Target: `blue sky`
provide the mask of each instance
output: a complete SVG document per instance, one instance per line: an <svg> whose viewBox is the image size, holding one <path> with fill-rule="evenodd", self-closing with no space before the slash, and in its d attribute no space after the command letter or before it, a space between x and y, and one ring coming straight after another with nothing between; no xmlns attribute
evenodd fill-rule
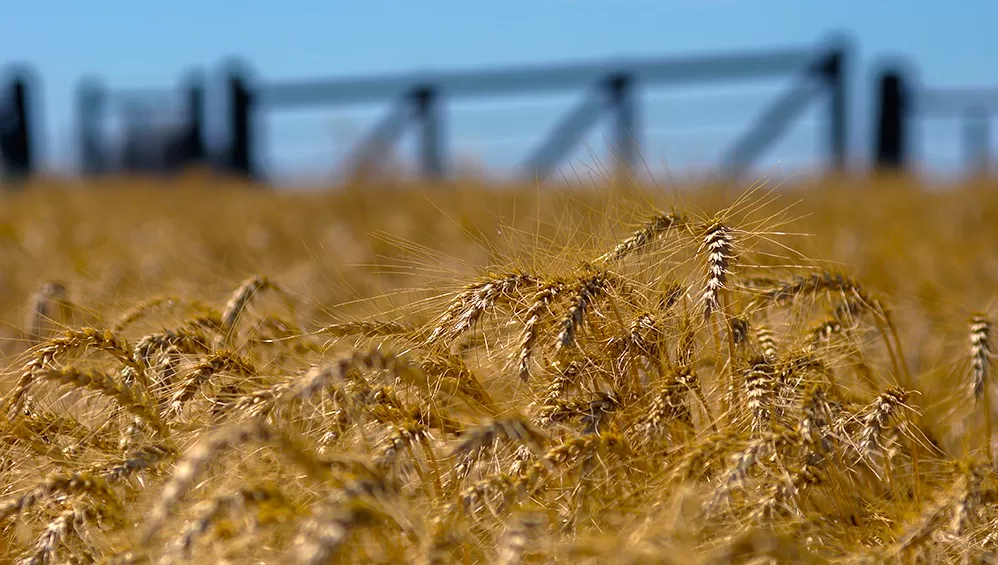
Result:
<svg viewBox="0 0 998 565"><path fill-rule="evenodd" d="M916 64L921 82L938 86L998 85L997 39L998 3L991 0L824 1L792 0L508 0L493 2L444 0L282 1L173 0L168 2L38 0L12 3L0 20L0 63L28 62L38 70L44 86L45 162L58 166L70 160L73 89L83 75L97 73L113 87L169 86L195 65L211 72L227 57L237 55L248 61L258 76L269 80L479 67L483 66L733 50L813 44L832 31L847 31L856 41L855 79L866 79L872 63L885 56L903 56ZM722 97L724 108L697 107L688 111L667 103L664 109L648 102L649 129L663 132L643 148L648 161L679 167L684 163L709 164L712 156L780 86L748 92L743 103L736 96ZM267 164L276 170L325 172L335 154L379 114L379 108L363 110L321 109L290 116L268 116ZM515 162L558 115L571 107L571 95L533 108L461 111L453 119L457 153L500 167ZM955 123L933 126L931 157L943 165L959 160L959 127ZM734 129L703 134L688 142L668 133L669 126L681 124L696 134L696 117L729 116ZM796 160L816 135L803 130L765 158L763 169ZM867 143L868 82L855 80L852 95L858 107L853 132L857 152ZM496 134L495 123L506 128L518 123L515 133ZM680 152L697 146L696 156L680 156ZM738 94L738 84L731 84L725 92ZM488 143L507 134L511 141Z"/></svg>

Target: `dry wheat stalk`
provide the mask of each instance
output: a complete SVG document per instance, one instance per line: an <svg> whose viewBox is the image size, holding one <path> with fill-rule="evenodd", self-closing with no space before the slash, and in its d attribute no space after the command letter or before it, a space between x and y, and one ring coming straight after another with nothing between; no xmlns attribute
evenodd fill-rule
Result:
<svg viewBox="0 0 998 565"><path fill-rule="evenodd" d="M500 565L517 565L521 562L528 545L537 535L539 529L545 524L545 517L541 513L534 511L521 511L515 517L503 536L498 549L496 563Z"/></svg>
<svg viewBox="0 0 998 565"><path fill-rule="evenodd" d="M790 471L788 475L771 488L769 493L751 513L752 517L758 520L773 521L784 515L805 516L800 507L800 498L811 489L827 483L827 473L824 467L828 460L816 454L810 454L799 467Z"/></svg>
<svg viewBox="0 0 998 565"><path fill-rule="evenodd" d="M183 559L191 559L194 546L198 539L206 535L216 522L220 521L224 515L247 508L265 505L276 505L287 507L291 505L278 488L270 485L260 485L251 487L240 488L237 493L213 497L198 515L197 519L187 524L175 545L175 552Z"/></svg>
<svg viewBox="0 0 998 565"><path fill-rule="evenodd" d="M990 341L991 323L985 315L979 314L972 317L970 327L970 335L971 383L971 389L974 400L980 401L983 396L988 378L988 373L992 353Z"/></svg>
<svg viewBox="0 0 998 565"><path fill-rule="evenodd" d="M63 511L46 525L44 530L35 543L29 555L17 561L17 565L46 565L56 560L59 547L65 543L66 538L73 534L79 538L78 531L83 528L84 524L89 521L93 512L79 505L75 505Z"/></svg>
<svg viewBox="0 0 998 565"><path fill-rule="evenodd" d="M639 229L635 231L627 238L622 241L611 251L599 257L597 261L602 262L619 261L642 250L655 241L668 233L672 228L685 226L688 220L684 215L674 213L658 214L645 221Z"/></svg>
<svg viewBox="0 0 998 565"><path fill-rule="evenodd" d="M543 319L543 312L550 309L551 302L556 298L558 294L564 291L567 285L559 281L545 284L533 297L530 306L525 314L526 320L520 342L520 346L517 358L518 375L521 381L526 382L530 376L530 359L535 348L541 323Z"/></svg>
<svg viewBox="0 0 998 565"><path fill-rule="evenodd" d="M644 386L652 379L663 374L663 351L665 332L660 320L655 314L647 312L639 315L633 320L625 336L614 336L609 343L609 347L617 361L619 374L627 374L633 362L639 380Z"/></svg>
<svg viewBox="0 0 998 565"><path fill-rule="evenodd" d="M542 407L539 413L539 420L542 426L548 427L554 424L577 419L583 426L581 432L585 434L599 433L604 421L621 406L620 397L613 393L598 392L587 396L568 400L560 399L552 401Z"/></svg>
<svg viewBox="0 0 998 565"><path fill-rule="evenodd" d="M815 453L828 453L832 448L832 437L829 432L833 416L831 407L828 401L825 386L819 383L810 387L804 397L801 418L798 425L797 430L806 449Z"/></svg>
<svg viewBox="0 0 998 565"><path fill-rule="evenodd" d="M240 445L251 443L271 444L310 475L320 480L328 478L329 466L321 462L293 442L285 435L261 422L252 421L245 423L223 428L208 436L187 453L176 466L173 474L162 490L162 494L158 502L149 513L142 530L141 538L144 544L149 542L163 525L173 508L192 487L199 476L204 473L210 462L222 452Z"/></svg>
<svg viewBox="0 0 998 565"><path fill-rule="evenodd" d="M171 312L180 307L187 307L203 313L204 316L214 319L217 327L221 325L221 314L216 312L211 308L196 301L189 301L176 296L156 296L144 301L134 304L117 317L110 327L113 332L119 333L144 318L151 313L163 311Z"/></svg>
<svg viewBox="0 0 998 565"><path fill-rule="evenodd" d="M414 444L426 441L428 437L428 428L418 421L410 421L398 427L394 427L385 442L384 446L373 459L374 466L379 469L385 469L394 463L402 451L408 449Z"/></svg>
<svg viewBox="0 0 998 565"><path fill-rule="evenodd" d="M461 433L459 443L453 448L451 455L457 459L454 469L455 473L454 478L456 482L462 481L470 474L471 469L487 448L494 445L501 437L505 437L521 446L526 448L532 453L540 455L546 439L542 433L535 431L528 422L519 416L508 416L503 418L493 420L476 427L467 429Z"/></svg>
<svg viewBox="0 0 998 565"><path fill-rule="evenodd" d="M517 272L493 275L482 281L467 286L465 290L455 297L446 311L439 318L436 325L430 333L427 342L432 344L445 337L453 340L474 326L482 315L501 300L507 300L516 292L524 287L541 284L537 277Z"/></svg>
<svg viewBox="0 0 998 565"><path fill-rule="evenodd" d="M159 415L153 407L153 402L149 399L141 391L128 388L112 375L96 370L83 370L73 367L56 368L42 368L35 371L34 375L36 379L56 382L62 385L85 389L96 392L114 400L123 408L132 414L140 418L159 433L165 433L166 429Z"/></svg>
<svg viewBox="0 0 998 565"><path fill-rule="evenodd" d="M694 430L692 411L686 399L686 394L695 387L697 378L695 374L686 369L667 378L659 387L647 412L643 414L638 427L648 440L666 435L673 422L678 423L683 430L690 432Z"/></svg>
<svg viewBox="0 0 998 565"><path fill-rule="evenodd" d="M368 320L355 320L357 321L341 322L335 323L324 326L312 333L331 335L335 337L344 337L354 335L360 335L366 337L377 337L404 334L412 332L413 328L401 323L388 321Z"/></svg>
<svg viewBox="0 0 998 565"><path fill-rule="evenodd" d="M765 359L760 357L752 361L750 368L745 372L744 381L744 390L747 400L747 407L751 417L751 428L754 434L761 434L770 430L773 423L773 407L776 395L776 379L773 373L773 369Z"/></svg>
<svg viewBox="0 0 998 565"><path fill-rule="evenodd" d="M853 298L848 298L834 308L827 318L814 326L811 330L811 336L809 348L813 350L823 344L830 343L832 338L855 326L855 318L865 311L869 310L868 306L863 301Z"/></svg>
<svg viewBox="0 0 998 565"><path fill-rule="evenodd" d="M706 227L698 253L706 252L706 259L708 275L702 297L704 308L704 319L708 321L712 313L720 308L719 295L726 287L734 257L734 251L735 239L733 230L719 223L714 223Z"/></svg>
<svg viewBox="0 0 998 565"><path fill-rule="evenodd" d="M259 292L276 287L266 276L255 275L243 281L240 285L233 293L223 310L221 317L221 328L226 331L231 331L239 317L250 302Z"/></svg>
<svg viewBox="0 0 998 565"><path fill-rule="evenodd" d="M858 450L862 458L869 458L883 451L882 439L889 425L898 414L900 410L906 407L905 403L910 395L909 391L893 386L884 392L859 415L862 426L859 436Z"/></svg>
<svg viewBox="0 0 998 565"><path fill-rule="evenodd" d="M110 483L120 482L133 476L142 471L156 467L165 462L172 459L176 454L175 448L168 443L150 445L139 448L127 453L124 459L115 463L93 470L97 475Z"/></svg>
<svg viewBox="0 0 998 565"><path fill-rule="evenodd" d="M774 363L778 356L778 348L774 334L771 328L763 324L759 323L754 325L755 333L755 339L761 353L769 363Z"/></svg>
<svg viewBox="0 0 998 565"><path fill-rule="evenodd" d="M453 514L461 510L469 515L474 516L486 508L495 516L507 502L520 483L519 478L508 474L500 473L491 475L475 482L459 492L455 500L449 502L444 508L445 514Z"/></svg>
<svg viewBox="0 0 998 565"><path fill-rule="evenodd" d="M55 366L56 357L74 350L96 350L106 352L127 367L135 368L140 374L142 366L133 360L134 354L126 341L119 339L108 330L101 331L94 328L87 327L79 330L70 330L60 337L51 339L34 350L31 359L22 367L19 378L8 398L5 400L4 409L9 414L16 414L20 409L25 395L35 377L35 373L43 368Z"/></svg>
<svg viewBox="0 0 998 565"><path fill-rule="evenodd" d="M137 341L134 352L134 360L146 366L151 366L155 355L162 354L168 350L178 354L206 354L212 352L211 340L203 327L196 323L188 323L182 327L147 335Z"/></svg>
<svg viewBox="0 0 998 565"><path fill-rule="evenodd" d="M369 395L374 391L362 378L352 375L352 371L376 370L387 372L392 378L408 382L425 380L425 377L412 375L423 373L406 359L378 349L353 351L332 362L312 367L301 376L249 394L238 399L230 406L223 409L222 413L236 412L250 418L265 417L278 406L309 398L323 390L336 390L338 385L347 384L354 386L356 394ZM392 395L382 395L376 399L366 399L364 403L384 404L387 400L398 411L397 401L392 400Z"/></svg>
<svg viewBox="0 0 998 565"><path fill-rule="evenodd" d="M611 278L607 272L598 272L590 276L579 280L574 287L569 309L560 322L560 331L557 337L555 347L557 353L575 344L578 331L582 328L586 318L587 312L592 306L594 302L604 295L609 289Z"/></svg>
<svg viewBox="0 0 998 565"><path fill-rule="evenodd" d="M922 512L917 521L905 529L894 543L883 548L878 555L880 562L899 558L902 554L910 552L926 544L933 538L937 536L951 518L953 512L954 498L953 494L947 494L936 501Z"/></svg>
<svg viewBox="0 0 998 565"><path fill-rule="evenodd" d="M960 537L977 525L982 506L986 502L986 498L984 485L987 477L991 472L987 465L979 464L973 464L962 470L956 482L953 516L949 530L955 536Z"/></svg>
<svg viewBox="0 0 998 565"><path fill-rule="evenodd" d="M13 516L23 514L40 502L54 496L61 496L85 494L95 498L108 506L109 510L121 513L120 504L105 480L94 474L80 471L67 474L52 475L44 479L37 486L25 493L18 496L10 497L0 502L0 523Z"/></svg>
<svg viewBox="0 0 998 565"><path fill-rule="evenodd" d="M201 386L215 375L224 372L235 376L250 377L256 375L257 371L251 362L232 351L223 350L215 353L197 365L191 373L185 380L171 400L170 407L173 412L179 413L185 404L194 398Z"/></svg>
<svg viewBox="0 0 998 565"><path fill-rule="evenodd" d="M798 276L789 281L779 283L762 294L766 299L778 303L785 303L803 296L813 295L822 292L840 292L864 300L867 296L857 281L842 273L825 271L821 273L814 273L804 276Z"/></svg>
<svg viewBox="0 0 998 565"><path fill-rule="evenodd" d="M63 284L53 281L46 281L32 297L25 325L25 334L29 343L37 343L43 340L54 331L57 324L68 322L69 312L69 305L67 289Z"/></svg>
<svg viewBox="0 0 998 565"><path fill-rule="evenodd" d="M349 535L355 528L365 525L373 525L386 520L389 516L367 498L336 495L318 506L296 539L297 553L297 562L309 565L319 565L331 562Z"/></svg>
<svg viewBox="0 0 998 565"><path fill-rule="evenodd" d="M713 513L722 505L730 504L733 492L745 488L751 472L772 454L780 451L783 446L796 444L797 438L793 431L784 428L752 438L743 449L735 453L730 459L730 465L724 477L712 495L705 508L708 513Z"/></svg>
<svg viewBox="0 0 998 565"><path fill-rule="evenodd" d="M731 340L735 347L744 347L747 343L750 330L749 322L746 318L739 316L735 316L730 319L728 324L731 337Z"/></svg>

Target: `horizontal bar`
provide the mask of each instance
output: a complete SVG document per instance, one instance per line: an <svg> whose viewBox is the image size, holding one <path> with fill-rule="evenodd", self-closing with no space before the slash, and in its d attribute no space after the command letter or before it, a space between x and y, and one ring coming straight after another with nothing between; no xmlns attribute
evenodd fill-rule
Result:
<svg viewBox="0 0 998 565"><path fill-rule="evenodd" d="M145 104L160 104L186 100L185 99L186 92L173 88L129 88L125 89L110 89L105 92L105 102L112 105Z"/></svg>
<svg viewBox="0 0 998 565"><path fill-rule="evenodd" d="M555 66L489 69L474 71L435 73L413 73L386 77L325 80L282 81L265 85L259 93L261 103L274 107L367 102L399 97L416 85L425 84L439 88L447 96L469 97L565 90L589 85L611 73L631 73L639 80L654 84L703 82L741 78L759 78L782 75L795 71L824 55L812 48L807 48L727 55L706 55L584 63Z"/></svg>
<svg viewBox="0 0 998 565"><path fill-rule="evenodd" d="M918 112L929 116L942 117L951 117L955 115L962 115L969 107L977 107L985 109L989 112L998 113L998 87L967 87L963 88L928 88L920 90L915 102Z"/></svg>

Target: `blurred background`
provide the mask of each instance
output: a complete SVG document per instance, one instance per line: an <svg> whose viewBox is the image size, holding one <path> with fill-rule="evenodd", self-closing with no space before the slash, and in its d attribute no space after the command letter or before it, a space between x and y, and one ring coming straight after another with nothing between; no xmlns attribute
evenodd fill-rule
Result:
<svg viewBox="0 0 998 565"><path fill-rule="evenodd" d="M989 132L998 108L998 66L993 58L998 4L984 0L944 3L925 0L861 2L682 0L509 0L500 3L380 0L360 2L200 2L177 0L167 3L38 1L8 3L0 22L0 152L4 177L13 182L34 175L172 174L191 168L208 169L278 185L327 186L354 175L381 172L432 179L474 174L498 178L587 178L621 165L641 175L677 179L765 174L789 176L904 168L927 178L945 180L983 174L992 168L995 146Z"/></svg>

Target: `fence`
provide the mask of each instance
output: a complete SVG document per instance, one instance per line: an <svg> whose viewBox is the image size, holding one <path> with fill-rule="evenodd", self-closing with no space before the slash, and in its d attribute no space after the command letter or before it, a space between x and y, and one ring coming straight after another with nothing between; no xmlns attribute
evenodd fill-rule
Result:
<svg viewBox="0 0 998 565"><path fill-rule="evenodd" d="M844 68L849 46L837 40L819 46L732 55L712 55L600 63L442 73L434 75L272 82L250 80L246 69L229 68L219 106L224 107L228 142L210 155L195 137L204 133L204 85L189 80L184 90L188 104L182 118L170 127L155 128L128 116L128 108L139 107L138 115L147 118L157 99L169 98L163 90L118 91L100 87L91 80L80 88L78 110L83 170L89 174L113 170L108 158L116 144L102 130L101 124L116 114L124 132L117 135L118 151L147 155L145 160L118 158L117 170L169 170L199 162L252 178L261 176L257 152L262 149L258 126L264 113L312 107L332 107L356 103L388 102L393 106L346 160L349 166L362 167L391 146L410 128L418 128L420 173L431 179L446 176L448 165L444 109L448 101L582 90L588 92L583 102L566 114L523 160L518 170L526 177L544 178L563 160L580 137L608 112L614 120L613 145L620 168L633 168L640 151L638 100L641 86L669 86L796 76L795 85L767 109L744 135L734 141L726 151L721 164L723 174L740 175L816 97L829 93L828 151L832 168L846 167L846 88Z"/></svg>
<svg viewBox="0 0 998 565"><path fill-rule="evenodd" d="M908 74L895 70L887 70L880 78L881 100L878 123L877 148L877 162L886 167L906 168L910 166L914 150L910 142L915 137L911 131L918 122L932 119L959 120L963 121L963 143L964 169L970 174L987 174L991 169L991 147L990 124L992 118L998 114L998 88L936 88L928 87L916 88L908 78Z"/></svg>
<svg viewBox="0 0 998 565"><path fill-rule="evenodd" d="M6 77L0 78L0 177L15 181L25 180L33 171L35 163L33 131L32 124L33 113L30 107L32 98L31 91L35 81L26 69L12 69Z"/></svg>
<svg viewBox="0 0 998 565"><path fill-rule="evenodd" d="M717 168L722 176L735 177L745 172L762 153L780 139L799 116L821 98L827 99L823 152L831 172L848 168L849 110L847 81L851 44L833 37L816 45L779 50L539 67L494 69L432 74L324 80L272 81L253 79L246 67L230 66L212 90L206 87L205 76L192 72L174 89L112 89L92 78L81 82L76 111L81 173L92 175L118 172L169 173L200 165L256 179L263 177L260 154L264 149L260 123L267 114L295 109L378 102L389 103L391 108L352 150L346 164L360 168L395 144L406 131L416 129L418 160L422 175L431 179L447 176L449 167L446 116L449 102L480 98L583 91L584 101L564 115L522 160L518 172L528 178L542 178L552 172L600 117L608 115L614 120L611 141L619 168L633 168L641 150L641 94L649 88L716 83L736 83L774 77L791 77L791 86L767 106L723 151ZM998 89L954 90L917 87L904 69L891 68L878 75L875 96L873 162L879 168L907 168L911 165L913 124L927 117L959 118L965 123L964 144L967 166L979 172L989 168L989 120L998 106ZM9 175L24 177L33 171L31 93L27 73L19 72L0 86L0 161ZM208 122L223 129L222 135L208 136Z"/></svg>
<svg viewBox="0 0 998 565"><path fill-rule="evenodd" d="M909 168L913 161L914 149L911 142L916 138L912 131L919 121L928 119L963 120L963 139L964 169L970 174L987 174L991 169L991 154L990 121L998 112L998 88L954 88L918 87L914 85L909 73L897 68L890 68L883 71L878 79L879 91L876 125L875 161L881 168L900 169Z"/></svg>
<svg viewBox="0 0 998 565"><path fill-rule="evenodd" d="M399 138L405 128L414 125L420 129L420 164L425 177L442 177L446 168L442 107L448 100L582 89L589 89L586 98L565 116L523 161L519 171L526 177L545 177L604 112L610 112L615 122L612 140L620 167L633 167L640 150L637 101L639 87L742 80L799 74L798 84L771 106L746 133L729 147L721 161L724 173L740 174L822 90L830 93L829 118L829 151L834 168L844 168L846 152L846 119L844 63L848 47L838 41L817 48L803 48L733 55L712 55L636 61L449 73L426 77L403 76L372 79L263 83L247 96L247 107L238 111L240 123L251 123L256 112L321 105L325 106L377 100L395 100L395 107L356 149L354 161L363 162L368 155L376 155ZM236 151L249 151L239 145L252 140L235 138Z"/></svg>
<svg viewBox="0 0 998 565"><path fill-rule="evenodd" d="M95 78L84 79L78 90L77 111L80 161L82 173L89 175L113 172L142 173L169 173L193 166L208 164L208 156L204 142L205 89L203 76L191 73L177 89L109 89Z"/></svg>

